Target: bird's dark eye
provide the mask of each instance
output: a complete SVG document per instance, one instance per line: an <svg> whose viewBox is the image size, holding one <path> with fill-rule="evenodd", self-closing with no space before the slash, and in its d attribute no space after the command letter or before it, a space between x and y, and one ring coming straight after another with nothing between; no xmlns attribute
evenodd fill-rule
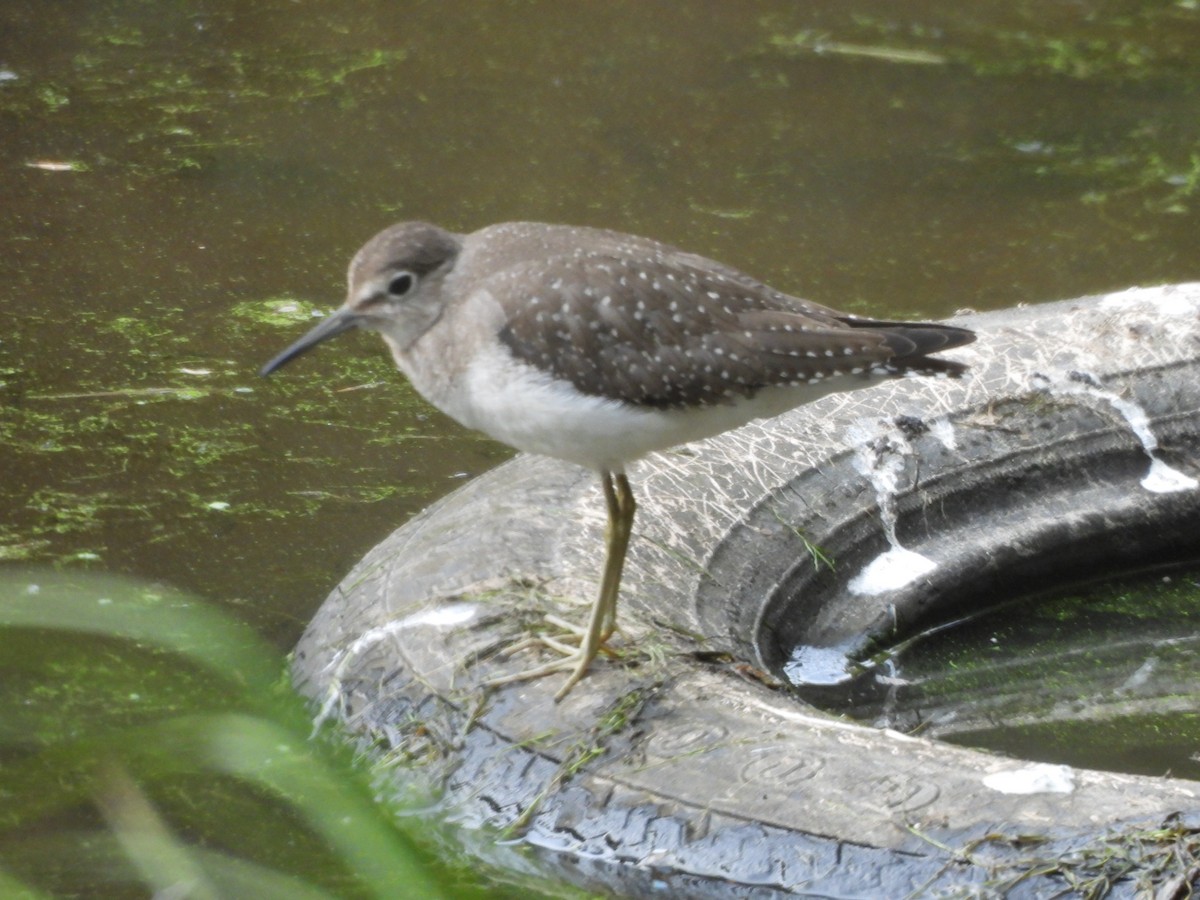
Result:
<svg viewBox="0 0 1200 900"><path fill-rule="evenodd" d="M388 284L388 293L396 297L401 297L409 293L415 285L415 278L413 274L409 272L401 272L393 277Z"/></svg>

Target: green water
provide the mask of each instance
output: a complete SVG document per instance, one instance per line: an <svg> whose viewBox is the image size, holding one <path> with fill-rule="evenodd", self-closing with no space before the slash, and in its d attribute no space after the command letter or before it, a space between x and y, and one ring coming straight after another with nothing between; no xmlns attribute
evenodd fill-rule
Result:
<svg viewBox="0 0 1200 900"><path fill-rule="evenodd" d="M1200 573L1186 570L1109 581L1052 595L1011 602L950 625L932 628L875 659L875 664L892 679L892 689L871 703L840 711L881 724L971 746L987 747L1019 757L1148 775L1200 779L1200 627Z"/></svg>
<svg viewBox="0 0 1200 900"><path fill-rule="evenodd" d="M201 596L249 624L277 649L289 648L327 592L367 549L429 502L509 455L424 406L392 371L377 340L354 336L264 384L254 370L341 298L344 264L379 227L411 216L466 230L508 218L562 221L642 232L745 268L775 285L834 306L874 314L935 316L1199 277L1200 13L1195 2L939 3L902 0L659 4L642 3L163 0L0 0L0 315L0 561L154 579ZM101 650L62 646L63 682L78 683ZM122 663L120 680L153 679L159 661L137 656ZM64 722L28 723L53 737Z"/></svg>

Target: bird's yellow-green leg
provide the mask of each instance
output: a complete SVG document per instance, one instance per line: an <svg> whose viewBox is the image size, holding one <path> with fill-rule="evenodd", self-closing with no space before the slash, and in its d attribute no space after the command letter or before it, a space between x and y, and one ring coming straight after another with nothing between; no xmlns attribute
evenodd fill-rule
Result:
<svg viewBox="0 0 1200 900"><path fill-rule="evenodd" d="M491 686L539 677L568 669L572 671L554 698L560 700L566 696L584 675L604 643L616 630L616 613L621 579L636 507L632 491L625 475L602 472L601 477L608 515L605 562L599 594L591 609L588 625L583 629L569 629L578 633L580 643L577 648L569 648L559 640L543 639L542 643L566 654L564 658L521 672L503 676L484 682Z"/></svg>
<svg viewBox="0 0 1200 900"><path fill-rule="evenodd" d="M608 523L606 531L606 555L600 593L592 609L592 613L577 654L574 658L575 666L567 680L554 697L560 701L583 676L598 653L600 647L615 631L619 589L636 507L631 488L625 475L603 472L601 476L608 513Z"/></svg>

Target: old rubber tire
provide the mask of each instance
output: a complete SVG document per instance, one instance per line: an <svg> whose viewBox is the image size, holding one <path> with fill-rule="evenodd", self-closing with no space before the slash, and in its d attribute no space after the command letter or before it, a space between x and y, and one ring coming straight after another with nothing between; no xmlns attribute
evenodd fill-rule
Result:
<svg viewBox="0 0 1200 900"><path fill-rule="evenodd" d="M603 659L561 704L551 700L562 676L482 690L481 679L533 665L537 650L508 656L498 651L540 625L546 612L580 621L595 591L602 553L603 507L594 475L550 460L521 457L481 477L418 516L370 552L331 595L296 648L295 680L331 719L379 753L413 761L386 771L399 793L420 784L440 792L439 816L466 830L511 828L561 878L631 894L921 896L1013 881L1017 896L1048 896L1065 886L1049 867L1035 868L1021 835L1044 837L1036 859L1066 859L1070 849L1139 834L1179 812L1192 825L1200 816L1200 784L1043 766L852 724L823 714L752 675L779 667L794 647L859 645L1036 584L1200 555L1200 284L1132 291L955 319L979 332L979 342L951 354L973 366L961 380L907 379L836 397L639 464L631 476L640 505L622 596L619 659ZM856 578L887 553L889 516L899 545L937 565L930 572L895 576L892 589L863 590ZM501 865L529 863L479 839L466 842ZM813 565L812 546L836 560L836 566Z"/></svg>

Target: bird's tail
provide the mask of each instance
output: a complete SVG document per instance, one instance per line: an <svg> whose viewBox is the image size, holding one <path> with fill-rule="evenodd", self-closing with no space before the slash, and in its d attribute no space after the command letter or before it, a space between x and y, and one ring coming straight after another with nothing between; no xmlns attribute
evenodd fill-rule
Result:
<svg viewBox="0 0 1200 900"><path fill-rule="evenodd" d="M885 347L893 352L885 366L900 373L909 372L924 375L939 375L956 377L968 370L966 365L955 361L931 357L931 354L969 344L976 339L975 333L966 329L937 323L899 322L863 319L855 317L842 320L851 327L869 330L883 335Z"/></svg>

